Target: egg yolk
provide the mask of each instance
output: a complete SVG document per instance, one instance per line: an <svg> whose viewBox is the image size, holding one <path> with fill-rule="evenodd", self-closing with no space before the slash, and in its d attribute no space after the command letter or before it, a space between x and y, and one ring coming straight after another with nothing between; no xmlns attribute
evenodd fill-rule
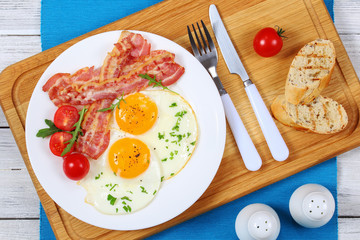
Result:
<svg viewBox="0 0 360 240"><path fill-rule="evenodd" d="M110 147L108 155L108 161L111 168L114 173L118 176L125 178L134 178L138 176L142 173L146 171L149 166L150 162L150 151L146 144L141 141L137 139L131 138L124 138L117 141Z"/></svg>
<svg viewBox="0 0 360 240"><path fill-rule="evenodd" d="M134 135L138 135L144 133L150 129L154 124L157 118L158 113L158 109L155 102L153 101L147 96L141 93L136 93L126 97L120 104L120 109L116 108L115 116L117 123L121 130L130 133Z"/></svg>

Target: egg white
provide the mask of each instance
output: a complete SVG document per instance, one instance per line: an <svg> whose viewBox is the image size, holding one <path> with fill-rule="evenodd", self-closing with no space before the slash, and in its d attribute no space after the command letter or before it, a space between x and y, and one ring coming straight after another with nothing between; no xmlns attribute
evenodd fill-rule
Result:
<svg viewBox="0 0 360 240"><path fill-rule="evenodd" d="M107 157L110 146L119 139L125 137L124 133L117 131L111 131L110 142L109 147L99 159L90 161L90 170L86 177L78 183L87 190L85 201L92 205L99 211L106 214L124 214L138 211L150 203L159 191L162 175L159 161L150 149L150 163L148 169L137 177L130 179L123 178L115 175L115 174L111 169Z"/></svg>

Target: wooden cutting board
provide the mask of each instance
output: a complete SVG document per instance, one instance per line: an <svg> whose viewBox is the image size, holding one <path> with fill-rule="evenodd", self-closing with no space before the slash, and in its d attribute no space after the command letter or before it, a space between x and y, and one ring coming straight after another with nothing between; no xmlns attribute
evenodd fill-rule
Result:
<svg viewBox="0 0 360 240"><path fill-rule="evenodd" d="M184 1L169 0L158 4L79 37L10 66L0 74L0 98L1 104L30 175L57 239L107 239L111 237L120 239L144 238L229 202L326 160L360 145L359 130L359 116L360 90L359 81L324 4L321 0L248 0L234 1L226 0L212 1L204 0L194 1L190 0ZM290 158L284 162L276 162L272 158L249 102L240 79L235 75L230 75L220 52L218 70L219 76L234 102L239 113L263 160L263 167L257 172L246 171L228 126L225 150L221 164L216 176L209 188L195 204L179 216L163 224L147 229L132 231L113 231L89 225L71 216L54 203L41 186L35 176L27 155L24 130L27 107L33 90L39 78L52 61L67 48L86 37L106 31L125 29L140 30L155 33L176 42L191 52L186 29L187 25L202 19L210 30L211 28L208 15L208 9L211 2L216 4L234 44L250 77L256 85L268 108L275 96L284 93L285 80L291 61L299 49L305 44L317 38L329 39L334 43L337 54L337 63L329 85L322 94L338 101L345 107L349 117L349 123L346 129L338 134L328 135L321 135L299 132L275 121L290 150ZM264 27L273 27L278 25L285 29L287 38L279 55L269 58L262 58L255 54L252 47L252 41L257 31Z"/></svg>

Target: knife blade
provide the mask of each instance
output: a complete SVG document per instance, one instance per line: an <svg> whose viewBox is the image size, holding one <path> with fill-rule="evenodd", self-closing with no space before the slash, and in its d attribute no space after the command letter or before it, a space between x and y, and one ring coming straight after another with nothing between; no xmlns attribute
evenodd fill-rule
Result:
<svg viewBox="0 0 360 240"><path fill-rule="evenodd" d="M222 21L219 13L215 5L213 3L209 8L209 14L212 27L217 41L229 71L233 74L238 74L241 78L245 87L245 89L262 131L273 158L278 161L283 161L287 159L289 155L289 150L266 106L256 87L250 79L242 63L232 42Z"/></svg>

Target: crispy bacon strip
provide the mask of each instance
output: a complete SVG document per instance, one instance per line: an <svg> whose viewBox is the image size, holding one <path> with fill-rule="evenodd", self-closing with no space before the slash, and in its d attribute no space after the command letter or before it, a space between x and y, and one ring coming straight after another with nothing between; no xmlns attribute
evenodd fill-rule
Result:
<svg viewBox="0 0 360 240"><path fill-rule="evenodd" d="M101 69L100 77L100 81L102 81L113 78L118 78L120 75L124 66L130 65L139 57L148 55L150 52L151 44L139 34L135 34L128 31L123 31L120 37L118 42L114 44L115 46L111 52L107 56L104 61L103 65Z"/></svg>
<svg viewBox="0 0 360 240"><path fill-rule="evenodd" d="M111 112L97 112L97 110L111 106L112 100L110 99L103 99L105 100L98 101L90 105L82 123L82 127L84 134L83 136L79 136L75 149L76 152L84 153L90 157L96 159L105 151L109 144L110 138L110 129L109 131L108 126L111 116Z"/></svg>
<svg viewBox="0 0 360 240"><path fill-rule="evenodd" d="M84 81L67 80L65 75L60 79L62 84L55 84L50 88L49 93L50 99L58 106L66 104L73 105L87 105L102 99L114 99L122 94L126 95L127 94L142 90L147 87L148 80L143 79L138 75L147 73L147 74L155 76L157 80L161 80L163 84L167 86L177 81L184 72L184 68L178 64L174 62L174 54L168 52L163 50L154 51L149 55L140 57L131 65L125 66L119 78L110 79L99 82L99 78L94 74L98 71L92 70L93 75L89 74L87 75L92 77L92 79ZM71 85L66 85L66 83L71 83Z"/></svg>

